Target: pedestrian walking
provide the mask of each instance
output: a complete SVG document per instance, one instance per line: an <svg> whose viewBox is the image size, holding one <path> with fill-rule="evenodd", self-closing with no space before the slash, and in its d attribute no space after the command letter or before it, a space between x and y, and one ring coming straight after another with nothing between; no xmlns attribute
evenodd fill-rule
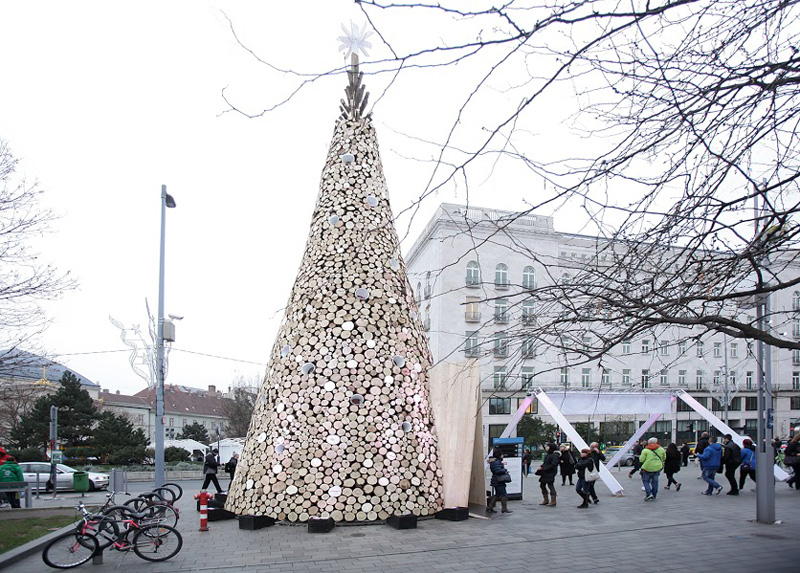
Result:
<svg viewBox="0 0 800 573"><path fill-rule="evenodd" d="M664 471L668 481L664 488L669 490L672 483L676 485L676 491L680 491L682 485L674 479L674 475L679 472L681 468L682 456L675 443L670 443L666 450L666 459L664 463ZM688 447L684 442L684 446L686 446L688 452Z"/></svg>
<svg viewBox="0 0 800 573"><path fill-rule="evenodd" d="M687 443L683 442L680 451L682 462L682 467L687 467L689 459L690 453L690 449Z"/></svg>
<svg viewBox="0 0 800 573"><path fill-rule="evenodd" d="M665 450L660 446L656 437L651 437L648 441L648 445L645 447L640 456L642 481L645 489L645 496L644 501L655 501L658 493L658 479L660 474L664 467L666 456Z"/></svg>
<svg viewBox="0 0 800 573"><path fill-rule="evenodd" d="M590 456L593 460L595 469L600 472L601 462L605 462L606 458L605 455L600 451L598 442L594 442L590 444ZM597 480L587 482L589 496L595 505L599 503L599 499L595 491L595 485Z"/></svg>
<svg viewBox="0 0 800 573"><path fill-rule="evenodd" d="M699 463L699 455L702 454L709 443L709 432L703 432L695 447L695 455ZM701 471L701 475L696 479L703 479L703 475L702 470L703 465L704 464L700 463Z"/></svg>
<svg viewBox="0 0 800 573"><path fill-rule="evenodd" d="M542 492L543 500L539 505L548 506L557 506L557 496L554 484L560 461L560 455L554 443L548 443L546 446L547 450L547 454L543 463L535 472L539 477L540 487Z"/></svg>
<svg viewBox="0 0 800 573"><path fill-rule="evenodd" d="M562 444L560 448L560 455L559 464L562 481L562 486L566 485L567 477L569 480L569 484L573 486L573 476L575 472L575 465L576 461L570 447L564 444Z"/></svg>
<svg viewBox="0 0 800 573"><path fill-rule="evenodd" d="M647 443L644 439L634 445L631 450L633 462L633 469L629 473L629 478L632 478L635 473L641 469L640 457L642 452Z"/></svg>
<svg viewBox="0 0 800 573"><path fill-rule="evenodd" d="M522 458L522 462L523 476L527 477L530 472L530 468L532 460L532 454L531 450L526 448L524 454Z"/></svg>
<svg viewBox="0 0 800 573"><path fill-rule="evenodd" d="M724 474L730 485L730 489L727 495L739 495L739 489L736 478L736 470L741 464L741 448L732 439L732 434L725 434L723 438L724 445L723 450L722 463L724 467Z"/></svg>
<svg viewBox="0 0 800 573"><path fill-rule="evenodd" d="M589 498L587 480L587 472L593 471L594 467L594 462L591 456L591 449L585 448L580 451L580 457L575 466L577 473L577 479L575 487L576 493L582 498L582 504L576 507L580 508L585 508L589 507Z"/></svg>
<svg viewBox="0 0 800 573"><path fill-rule="evenodd" d="M718 494L722 491L722 487L713 479L719 470L722 456L722 447L718 444L716 436L710 436L708 445L703 450L701 454L697 456L701 466L703 480L708 484L707 490L702 494L707 495Z"/></svg>
<svg viewBox="0 0 800 573"><path fill-rule="evenodd" d="M751 478L753 482L756 482L756 462L755 447L753 443L748 437L743 440L743 447L741 450L741 459L739 483L739 490L743 490L747 476Z"/></svg>
<svg viewBox="0 0 800 573"><path fill-rule="evenodd" d="M794 486L796 490L800 491L800 481L797 480L800 475L800 432L798 432L787 445L784 454L784 465L792 469L794 473L788 483L790 487Z"/></svg>
<svg viewBox="0 0 800 573"><path fill-rule="evenodd" d="M230 480L230 484L232 484L237 466L238 465L239 455L238 453L234 453L230 459L225 465L225 471L229 474Z"/></svg>
<svg viewBox="0 0 800 573"><path fill-rule="evenodd" d="M495 493L488 500L486 511L489 513L496 513L495 506L497 499L501 501L502 513L512 513L507 506L507 496L506 485L510 480L510 475L505 467L501 450L495 449L492 454L492 459L490 459L490 468L492 475L490 483Z"/></svg>
<svg viewBox="0 0 800 573"><path fill-rule="evenodd" d="M216 488L218 494L222 491L216 475L220 464L218 457L218 450L214 447L206 456L204 462L204 467L203 469L205 477L201 490L207 490L210 483L213 483Z"/></svg>

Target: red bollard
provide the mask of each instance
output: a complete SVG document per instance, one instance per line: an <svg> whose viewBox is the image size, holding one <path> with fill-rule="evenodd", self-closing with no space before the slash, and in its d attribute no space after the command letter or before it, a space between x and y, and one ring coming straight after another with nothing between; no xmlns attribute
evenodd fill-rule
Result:
<svg viewBox="0 0 800 573"><path fill-rule="evenodd" d="M200 494L199 494L194 497L200 501L200 530L201 532L209 530L207 523L208 500L214 496L206 491L207 490L202 490Z"/></svg>

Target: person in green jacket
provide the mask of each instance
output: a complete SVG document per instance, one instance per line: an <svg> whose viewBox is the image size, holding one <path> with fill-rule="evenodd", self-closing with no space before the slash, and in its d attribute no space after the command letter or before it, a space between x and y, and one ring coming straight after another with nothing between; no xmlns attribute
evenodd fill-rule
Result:
<svg viewBox="0 0 800 573"><path fill-rule="evenodd" d="M21 468L16 462L15 458L9 456L1 466L0 464L0 482L23 482L24 480L23 474ZM12 508L20 508L19 494L15 492L3 494L10 504Z"/></svg>
<svg viewBox="0 0 800 573"><path fill-rule="evenodd" d="M652 437L648 440L648 444L643 450L640 456L642 481L644 486L646 495L643 501L655 501L658 491L658 478L664 467L664 463L666 458L666 452L658 443L658 438Z"/></svg>

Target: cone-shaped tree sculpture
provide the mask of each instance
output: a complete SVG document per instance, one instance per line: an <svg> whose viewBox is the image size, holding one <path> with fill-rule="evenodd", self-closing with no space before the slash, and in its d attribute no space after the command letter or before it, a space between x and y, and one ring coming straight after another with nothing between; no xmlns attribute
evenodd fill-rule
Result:
<svg viewBox="0 0 800 573"><path fill-rule="evenodd" d="M436 435L430 407L427 374L432 360L400 252L371 117L364 115L365 96L357 58L354 54L350 81L322 175L319 194L301 267L292 291L256 405L247 438L225 506L239 515L264 515L293 522L328 516L337 521L373 521L404 513L428 516L441 508L442 494Z"/></svg>

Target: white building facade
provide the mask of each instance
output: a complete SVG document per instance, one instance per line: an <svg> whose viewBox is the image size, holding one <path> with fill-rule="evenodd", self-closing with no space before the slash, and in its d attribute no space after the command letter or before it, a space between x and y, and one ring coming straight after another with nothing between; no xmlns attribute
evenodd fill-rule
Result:
<svg viewBox="0 0 800 573"><path fill-rule="evenodd" d="M686 390L721 418L725 418L720 400L726 372L729 390L738 389L728 407L729 426L755 438L757 427L757 344L719 334L705 335L700 343L694 340L698 332L682 327L666 327L656 336L646 334L615 346L600 362L571 363L565 354L524 336L525 325L536 320L536 307L518 295L539 285L568 280L572 268L596 253L597 240L593 237L556 232L552 217L534 216L516 217L510 212L448 204L442 204L406 256L410 283L414 287L435 360L455 363L476 359L480 363L485 445L501 433L531 387L588 391ZM775 435L785 440L800 419L800 351L773 349L771 354ZM671 442L693 441L698 433L708 429L708 423L677 399L672 413L656 422L649 434ZM648 416L623 416L569 417L571 423L588 424L589 438L609 444L626 440ZM800 340L800 291L772 295L771 308L787 318L780 325ZM554 423L546 413L540 414L545 422ZM539 414L535 401L531 412Z"/></svg>

